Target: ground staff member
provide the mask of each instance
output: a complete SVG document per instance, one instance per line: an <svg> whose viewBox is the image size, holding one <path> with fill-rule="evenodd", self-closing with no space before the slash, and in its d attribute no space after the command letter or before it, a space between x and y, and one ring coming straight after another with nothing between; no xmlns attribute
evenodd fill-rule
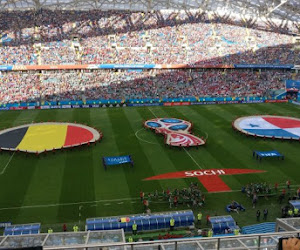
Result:
<svg viewBox="0 0 300 250"><path fill-rule="evenodd" d="M49 235L51 233L53 233L53 229L51 228L49 228L48 231Z"/></svg>
<svg viewBox="0 0 300 250"><path fill-rule="evenodd" d="M174 230L175 222L175 221L172 217L170 220L170 230L173 231Z"/></svg>
<svg viewBox="0 0 300 250"><path fill-rule="evenodd" d="M201 225L202 215L202 214L200 211L197 215L197 220L199 225Z"/></svg>
<svg viewBox="0 0 300 250"><path fill-rule="evenodd" d="M79 227L76 225L73 226L73 231L76 232L80 231L79 230Z"/></svg>
<svg viewBox="0 0 300 250"><path fill-rule="evenodd" d="M137 233L137 225L134 221L134 224L132 226L132 231L135 236Z"/></svg>
<svg viewBox="0 0 300 250"><path fill-rule="evenodd" d="M299 210L298 208L294 208L294 216L298 216Z"/></svg>
<svg viewBox="0 0 300 250"><path fill-rule="evenodd" d="M129 236L128 241L129 242L131 242L129 243L133 242L133 237L131 236Z"/></svg>

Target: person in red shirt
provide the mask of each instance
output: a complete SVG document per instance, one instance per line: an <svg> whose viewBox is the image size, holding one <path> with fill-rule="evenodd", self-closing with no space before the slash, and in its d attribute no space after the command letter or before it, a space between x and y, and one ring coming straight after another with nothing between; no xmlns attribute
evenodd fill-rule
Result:
<svg viewBox="0 0 300 250"><path fill-rule="evenodd" d="M275 190L275 192L278 192L278 183L276 182L274 186Z"/></svg>
<svg viewBox="0 0 300 250"><path fill-rule="evenodd" d="M65 224L63 224L63 231L66 232L67 230L67 225Z"/></svg>
<svg viewBox="0 0 300 250"><path fill-rule="evenodd" d="M210 221L210 215L207 215L206 217L207 225L209 225Z"/></svg>
<svg viewBox="0 0 300 250"><path fill-rule="evenodd" d="M174 206L177 207L178 202L178 198L175 194L174 198L173 202L174 200Z"/></svg>
<svg viewBox="0 0 300 250"><path fill-rule="evenodd" d="M169 197L170 194L170 189L168 188L166 192Z"/></svg>

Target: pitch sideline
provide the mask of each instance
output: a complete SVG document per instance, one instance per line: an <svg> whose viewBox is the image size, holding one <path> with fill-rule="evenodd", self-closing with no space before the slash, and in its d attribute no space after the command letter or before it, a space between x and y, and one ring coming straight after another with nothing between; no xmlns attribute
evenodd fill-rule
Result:
<svg viewBox="0 0 300 250"><path fill-rule="evenodd" d="M52 204L38 205L24 206L14 207L10 207L0 208L0 211L8 210L21 209L41 208L55 207L62 206L66 206L85 205L97 203L107 203L103 205L105 205L112 204L108 202L118 202L131 201L135 201L141 199L138 197L134 198L127 198L115 199L105 200L85 201L81 202L65 203L58 203ZM202 192L206 194L207 195L212 194L216 194L225 193L223 192L213 192L207 193L209 192ZM241 192L241 189L237 190L235 190L225 191L229 193L237 192ZM300 184L297 184L293 185L289 185L292 187L299 187L300 185Z"/></svg>

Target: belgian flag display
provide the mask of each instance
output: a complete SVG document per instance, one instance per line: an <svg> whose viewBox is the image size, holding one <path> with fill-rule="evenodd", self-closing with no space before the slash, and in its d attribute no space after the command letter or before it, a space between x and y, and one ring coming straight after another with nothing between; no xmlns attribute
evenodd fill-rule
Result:
<svg viewBox="0 0 300 250"><path fill-rule="evenodd" d="M54 123L48 122L46 123L28 124L4 130L0 132L0 148L7 150L31 152L41 152L68 147L78 146L82 144L86 144L90 142L94 142L100 139L100 135L98 131L90 127L78 124L66 123Z"/></svg>

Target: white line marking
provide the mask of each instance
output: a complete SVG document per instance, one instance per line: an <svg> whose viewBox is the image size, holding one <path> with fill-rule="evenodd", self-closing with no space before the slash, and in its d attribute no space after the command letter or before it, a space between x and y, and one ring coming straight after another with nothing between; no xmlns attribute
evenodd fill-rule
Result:
<svg viewBox="0 0 300 250"><path fill-rule="evenodd" d="M118 202L120 203L116 203L119 204L123 204L125 202Z"/></svg>
<svg viewBox="0 0 300 250"><path fill-rule="evenodd" d="M136 131L135 135L137 138L139 140L146 143L156 145L160 145L157 143L151 142L143 139L138 136L138 133L143 130L144 130L146 129L142 128L140 129L137 131Z"/></svg>
<svg viewBox="0 0 300 250"><path fill-rule="evenodd" d="M153 111L148 107L149 111L157 118L157 117Z"/></svg>
<svg viewBox="0 0 300 250"><path fill-rule="evenodd" d="M70 206L83 204L83 205L96 203L109 202L113 202L124 201L137 200L141 198L124 198L122 199L102 200L90 201L77 202L69 203L60 203L52 204L38 205L24 206L14 207L10 207L0 208L0 211L5 210L19 209L34 208L44 208L60 206ZM107 203L103 205L110 205L110 203Z"/></svg>
<svg viewBox="0 0 300 250"><path fill-rule="evenodd" d="M0 208L0 211L5 210L21 209L36 208L45 208L59 206L69 206L83 204L101 203L104 202L110 202L125 201L140 200L140 198L138 197L136 198L124 198L120 199L104 200L89 201L83 202L66 203L62 203L39 205L26 206L12 207ZM202 192L208 195L211 194L218 194L228 192L241 192L241 189L237 189L239 190L232 190L221 192ZM289 185L292 187L299 187L300 185L300 184L297 184L293 185ZM103 205L111 205L111 203L107 203ZM285 187L283 183L281 186L283 186ZM278 194L280 193L278 190Z"/></svg>
<svg viewBox="0 0 300 250"><path fill-rule="evenodd" d="M4 174L4 173L6 169L9 165L12 159L15 154L16 151L15 150L7 163L2 171L1 171L0 175Z"/></svg>
<svg viewBox="0 0 300 250"><path fill-rule="evenodd" d="M185 148L184 146L183 148L188 155L194 162L198 167L198 168L202 170L203 169L196 161Z"/></svg>

